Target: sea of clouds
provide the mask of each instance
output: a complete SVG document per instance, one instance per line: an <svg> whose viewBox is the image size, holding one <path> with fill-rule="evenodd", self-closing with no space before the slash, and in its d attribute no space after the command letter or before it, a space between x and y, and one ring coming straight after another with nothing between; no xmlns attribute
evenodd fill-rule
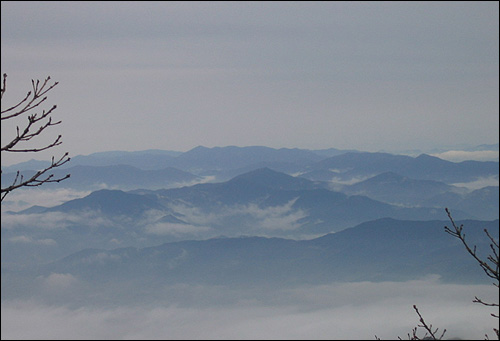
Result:
<svg viewBox="0 0 500 341"><path fill-rule="evenodd" d="M419 322L417 314L412 308L415 303L426 322L441 330L447 329L446 338L482 339L486 333L491 337L498 321L489 314L495 310L472 302L475 295L486 301L498 301L498 290L492 285L461 285L441 283L437 277L430 277L425 279L405 282L362 282L288 288L238 288L179 285L166 292L165 300L152 304L124 304L111 306L58 304L32 299L2 301L1 328L1 339L375 339L375 335L382 339L405 338ZM65 274L53 274L43 279L47 291L71 293L78 286L77 279ZM424 331L420 330L419 335L423 337Z"/></svg>

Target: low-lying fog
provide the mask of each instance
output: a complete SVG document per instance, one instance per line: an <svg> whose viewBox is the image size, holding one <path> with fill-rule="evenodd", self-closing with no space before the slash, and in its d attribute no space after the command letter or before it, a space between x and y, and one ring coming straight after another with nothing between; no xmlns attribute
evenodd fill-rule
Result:
<svg viewBox="0 0 500 341"><path fill-rule="evenodd" d="M420 280L405 282L371 282L343 283L321 286L301 287L292 289L268 288L239 289L218 287L182 286L167 288L164 301L154 304L112 305L69 305L52 304L48 299L3 300L2 304L1 325L1 339L368 339L388 339L405 338L420 321L412 306L416 305L426 321L441 330L447 329L446 338L481 339L487 334L493 336L493 328L497 327L498 320L490 316L492 309L472 302L475 295L486 301L498 301L498 290L492 285L462 285L442 284L436 276ZM70 296L76 280L60 275L55 275L45 279L47 298L60 292ZM420 330L418 336L423 337L424 331Z"/></svg>

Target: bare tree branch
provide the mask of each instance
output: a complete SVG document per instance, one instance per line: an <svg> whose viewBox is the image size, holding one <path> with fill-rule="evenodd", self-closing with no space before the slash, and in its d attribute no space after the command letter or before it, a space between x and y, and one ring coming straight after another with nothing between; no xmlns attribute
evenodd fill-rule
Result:
<svg viewBox="0 0 500 341"><path fill-rule="evenodd" d="M439 340L441 340L446 332L445 328L442 333L438 338L436 335L438 331L438 327L434 330L432 330L432 323L431 325L427 325L419 311L416 306L417 305L413 305L413 307L420 319L420 325L417 326L424 328L426 330L426 334L424 335L424 339ZM416 337L416 329L418 328L414 328L414 332L413 333L414 337ZM412 339L415 340L419 340L417 339Z"/></svg>
<svg viewBox="0 0 500 341"><path fill-rule="evenodd" d="M16 117L25 113L35 108L45 101L46 101L47 97L40 98L57 85L59 84L56 82L47 88L45 88L48 84L50 77L47 77L44 81L41 87L39 87L41 81L37 80L36 83L32 79L32 86L33 90L28 92L25 98L17 103L17 104L7 109L1 111L1 120L12 119L10 118ZM6 82L7 74L3 74L3 87L1 91L2 99L6 89ZM10 113L10 112L21 106L24 102L28 102L22 108L17 111ZM33 98L29 99L32 94ZM5 114L9 113L8 115Z"/></svg>
<svg viewBox="0 0 500 341"><path fill-rule="evenodd" d="M490 247L492 253L488 255L485 261L478 256L476 252L476 246L470 247L465 238L465 234L463 231L463 225L458 226L453 219L449 210L445 209L452 224L452 228L445 226L445 232L460 240L469 254L476 260L487 276L496 280L496 283L492 283L495 287L500 288L499 261L499 242L494 239L486 229L483 230L491 242ZM420 324L416 327L412 329L412 333L407 334L409 340L441 340L445 336L446 328L439 337L437 337L438 327L434 330L432 329L432 325L427 325L422 316L415 305L413 307L419 317ZM499 307L499 303L488 303L475 296L473 302L481 304L485 306L494 307ZM426 332L422 339L417 335L418 328L424 328ZM498 340L500 340L500 330L496 328L492 328ZM491 313L490 315L496 318L500 318L499 315ZM488 334L485 334L485 339L489 340ZM375 336L376 340L380 340L376 335ZM487 264L488 260L491 264ZM399 336L398 340L402 340Z"/></svg>
<svg viewBox="0 0 500 341"><path fill-rule="evenodd" d="M486 259L493 263L493 267L489 264L478 257L476 253L476 246L474 246L472 250L465 239L465 233L463 233L463 225L457 226L452 217L450 212L447 208L445 209L452 224L453 230L447 226L445 226L445 231L451 235L461 240L467 251L479 264L488 277L495 279L498 281L500 280L499 266L498 255L498 243L494 241L487 231L486 232L487 235L492 242L490 246L496 258L491 255Z"/></svg>
<svg viewBox="0 0 500 341"><path fill-rule="evenodd" d="M32 80L32 91L29 91L25 97L12 106L4 110L2 108L0 117L2 121L16 118L26 114L28 121L22 130L16 126L16 136L9 142L1 147L1 152L38 152L46 150L62 144L62 135L60 135L52 142L44 146L31 148L21 147L22 143L27 142L42 134L48 128L60 124L62 121L52 122L51 113L58 107L54 105L47 111L43 110L41 114L29 112L38 107L47 100L46 94L56 86L59 82L49 83L51 77L47 77L43 82ZM70 177L70 173L63 177L55 179L53 174L47 174L50 170L61 166L70 161L67 151L60 159L56 161L53 156L50 166L38 171L28 179L24 179L23 175L18 170L13 182L8 186L1 189L0 193L1 201L5 198L7 194L21 187L32 187L39 186L45 183L58 182L62 181ZM7 75L4 74L0 92L2 100L6 90L7 80Z"/></svg>

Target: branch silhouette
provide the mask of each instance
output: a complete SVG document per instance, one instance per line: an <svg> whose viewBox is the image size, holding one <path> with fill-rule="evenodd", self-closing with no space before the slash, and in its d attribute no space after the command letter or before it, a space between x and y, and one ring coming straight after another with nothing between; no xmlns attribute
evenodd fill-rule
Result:
<svg viewBox="0 0 500 341"><path fill-rule="evenodd" d="M59 84L58 82L50 83L51 79L49 75L43 82L32 80L32 90L27 93L25 97L12 106L6 109L2 109L0 117L1 121L10 120L23 117L27 117L27 121L22 129L18 125L16 128L16 134L9 142L1 146L1 152L23 153L38 152L50 149L62 144L62 135L58 135L54 141L40 147L23 147L25 143L39 136L48 128L54 126L59 125L62 121L53 122L50 116L57 107L55 104L48 110L43 110L40 114L33 111L39 107L47 100L46 94ZM8 186L1 188L0 193L1 202L11 192L22 187L30 187L39 186L46 183L59 182L69 178L70 174L60 178L54 178L54 174L48 173L55 168L59 167L70 161L69 154L67 151L64 155L57 160L53 157L49 166L41 170L39 170L33 175L25 179L21 172L17 171L13 182ZM0 93L2 101L7 89L7 74L3 74L3 78Z"/></svg>

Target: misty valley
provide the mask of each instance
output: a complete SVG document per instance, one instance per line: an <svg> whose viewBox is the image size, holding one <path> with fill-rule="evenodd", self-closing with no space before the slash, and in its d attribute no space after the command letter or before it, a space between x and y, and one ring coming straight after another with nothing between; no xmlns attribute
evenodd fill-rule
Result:
<svg viewBox="0 0 500 341"><path fill-rule="evenodd" d="M12 192L2 203L1 253L2 261L2 307L13 316L23 311L17 303L23 302L33 311L49 309L48 315L64 324L64 316L74 314L74 321L87 321L93 314L101 317L95 337L100 339L110 327L109 315L130 326L108 335L123 338L134 337L143 338L372 338L374 334L387 338L403 337L418 322L410 307L418 303L438 323L449 324L454 318L446 314L446 306L464 309L478 293L498 301L498 292L492 291L491 282L460 242L443 231L450 223L444 208L449 208L455 220L464 226L468 242L476 246L480 257L486 257L490 250L485 228L497 241L499 229L499 165L497 161L474 161L452 162L425 154L414 156L333 149L315 150L257 147L222 147L208 148L199 146L185 153L159 150L136 152L107 152L77 156L54 172L58 177L70 172L71 178L61 182ZM34 160L2 168L2 187L12 182L18 169L26 178L47 164ZM490 312L478 309L474 329L464 321L454 323L459 337L470 337L477 326L491 329ZM162 325L148 334L147 321L130 317L137 312ZM394 319L395 314L401 318L399 328L384 329L384 317ZM365 315L356 326L341 317ZM294 327L280 325L280 321L301 321ZM204 330L187 326L191 323L205 325ZM382 315L374 311L380 306L387 308Z"/></svg>

